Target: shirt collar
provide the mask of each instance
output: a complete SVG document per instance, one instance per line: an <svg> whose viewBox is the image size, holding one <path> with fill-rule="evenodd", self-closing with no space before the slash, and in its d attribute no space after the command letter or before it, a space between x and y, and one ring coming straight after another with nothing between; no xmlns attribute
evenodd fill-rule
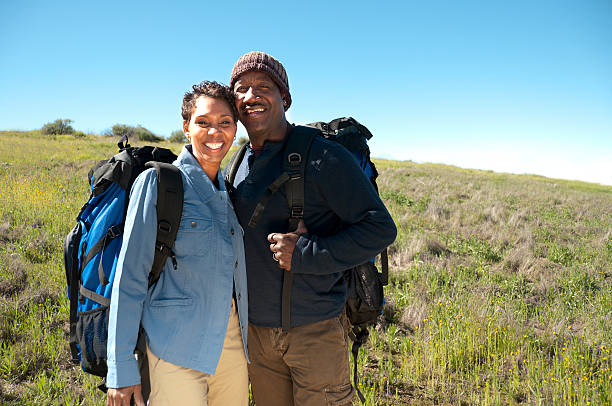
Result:
<svg viewBox="0 0 612 406"><path fill-rule="evenodd" d="M217 175L219 183L219 190L217 188L206 174L199 163L193 155L191 151L191 145L185 145L178 157L175 163L184 173L192 184L195 190L203 201L207 201L214 197L219 191L224 192L226 191L222 175L220 170L218 170Z"/></svg>

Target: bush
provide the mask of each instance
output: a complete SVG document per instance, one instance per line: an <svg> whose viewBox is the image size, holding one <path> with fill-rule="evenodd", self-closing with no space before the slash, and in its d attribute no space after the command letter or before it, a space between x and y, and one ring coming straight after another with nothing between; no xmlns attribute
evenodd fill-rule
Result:
<svg viewBox="0 0 612 406"><path fill-rule="evenodd" d="M187 143L187 139L183 131L181 130L176 130L174 131L173 131L168 139L168 141L175 143Z"/></svg>
<svg viewBox="0 0 612 406"><path fill-rule="evenodd" d="M142 141L155 142L159 142L164 140L164 138L156 135L149 130L141 126L138 126L134 128L134 134L138 139Z"/></svg>
<svg viewBox="0 0 612 406"><path fill-rule="evenodd" d="M111 129L104 132L104 135L109 136L123 137L126 136L133 139L134 137L139 140L143 141L154 142L159 142L163 140L163 137L158 136L153 133L149 130L139 125L135 127L123 124L115 124Z"/></svg>
<svg viewBox="0 0 612 406"><path fill-rule="evenodd" d="M49 135L72 134L74 133L74 128L70 124L74 121L69 119L58 119L53 122L47 123L43 126L41 130L42 134Z"/></svg>
<svg viewBox="0 0 612 406"><path fill-rule="evenodd" d="M134 133L134 127L129 126L124 124L116 124L112 127L110 135L118 137L124 137L122 136L132 137Z"/></svg>
<svg viewBox="0 0 612 406"><path fill-rule="evenodd" d="M74 138L86 138L87 136L88 135L81 131L76 131L72 134Z"/></svg>
<svg viewBox="0 0 612 406"><path fill-rule="evenodd" d="M245 136L241 136L237 141L238 145L241 146L249 141L249 138Z"/></svg>

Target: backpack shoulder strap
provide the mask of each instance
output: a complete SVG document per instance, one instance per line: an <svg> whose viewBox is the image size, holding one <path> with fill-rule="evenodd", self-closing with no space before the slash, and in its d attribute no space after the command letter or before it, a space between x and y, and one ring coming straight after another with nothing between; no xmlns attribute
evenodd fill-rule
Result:
<svg viewBox="0 0 612 406"><path fill-rule="evenodd" d="M317 129L301 126L295 126L291 132L287 141L283 155L282 172L287 174L288 178L285 187L286 196L290 210L289 231L296 229L299 222L303 217L304 205L304 179L305 169L311 145L314 139L321 132Z"/></svg>
<svg viewBox="0 0 612 406"><path fill-rule="evenodd" d="M289 135L282 152L282 166L280 176L273 182L269 186L255 208L249 222L248 226L252 228L256 227L268 201L277 190L284 186L289 206L291 213L289 221L289 231L296 229L300 219L303 217L304 199L304 173L308 155L312 141L321 131L311 128L299 126L294 128Z"/></svg>
<svg viewBox="0 0 612 406"><path fill-rule="evenodd" d="M157 234L153 264L149 278L149 286L153 284L159 279L165 263L170 256L176 270L176 259L172 250L175 242L182 215L184 194L183 187L182 176L179 169L174 165L166 163L154 161L150 161L145 166L155 168L157 176L158 182L157 215L158 220L157 229Z"/></svg>
<svg viewBox="0 0 612 406"><path fill-rule="evenodd" d="M304 209L304 179L305 169L311 145L314 139L320 132L319 130L306 127L294 127L289 136L283 153L282 174L287 176L285 187L286 196L290 211L289 226L289 232L297 229L299 221L303 219ZM291 322L290 318L291 310L291 297L293 277L293 273L285 270L283 278L282 299L281 315L282 317L282 331L289 331L291 327Z"/></svg>
<svg viewBox="0 0 612 406"><path fill-rule="evenodd" d="M239 167L244 157L248 144L248 142L240 146L238 150L233 154L229 161L225 175L225 179L226 185L232 187Z"/></svg>

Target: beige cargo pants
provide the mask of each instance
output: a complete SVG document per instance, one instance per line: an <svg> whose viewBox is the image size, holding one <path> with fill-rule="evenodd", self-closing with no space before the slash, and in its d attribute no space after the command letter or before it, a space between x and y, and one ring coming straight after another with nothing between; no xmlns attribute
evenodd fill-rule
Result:
<svg viewBox="0 0 612 406"><path fill-rule="evenodd" d="M246 359L244 352L241 333L234 301L232 301L232 306L222 352L215 374L211 375L191 369L181 367L159 358L147 348L147 351L151 381L151 392L148 405L153 406L168 406L172 405L191 406L226 406L230 405L243 406L248 406L248 375Z"/></svg>
<svg viewBox="0 0 612 406"><path fill-rule="evenodd" d="M308 406L351 405L354 397L354 389L351 384L348 350L348 323L346 316L342 315L328 320L295 327L284 333L281 328L268 328L249 325L249 375L253 394L257 406Z"/></svg>

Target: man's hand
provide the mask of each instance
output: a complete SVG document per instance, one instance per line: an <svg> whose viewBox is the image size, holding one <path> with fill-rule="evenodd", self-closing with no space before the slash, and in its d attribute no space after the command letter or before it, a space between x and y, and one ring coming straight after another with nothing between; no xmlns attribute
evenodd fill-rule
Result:
<svg viewBox="0 0 612 406"><path fill-rule="evenodd" d="M290 271L291 269L291 263L293 252L300 235L305 233L308 231L302 219L300 220L296 230L285 234L277 233L270 233L267 238L270 243L270 249L274 258L279 264L280 268Z"/></svg>
<svg viewBox="0 0 612 406"><path fill-rule="evenodd" d="M126 387L113 389L114 388L109 388L107 394L107 406L130 406L130 401L133 394L136 406L145 406L141 391L141 385L135 385Z"/></svg>

